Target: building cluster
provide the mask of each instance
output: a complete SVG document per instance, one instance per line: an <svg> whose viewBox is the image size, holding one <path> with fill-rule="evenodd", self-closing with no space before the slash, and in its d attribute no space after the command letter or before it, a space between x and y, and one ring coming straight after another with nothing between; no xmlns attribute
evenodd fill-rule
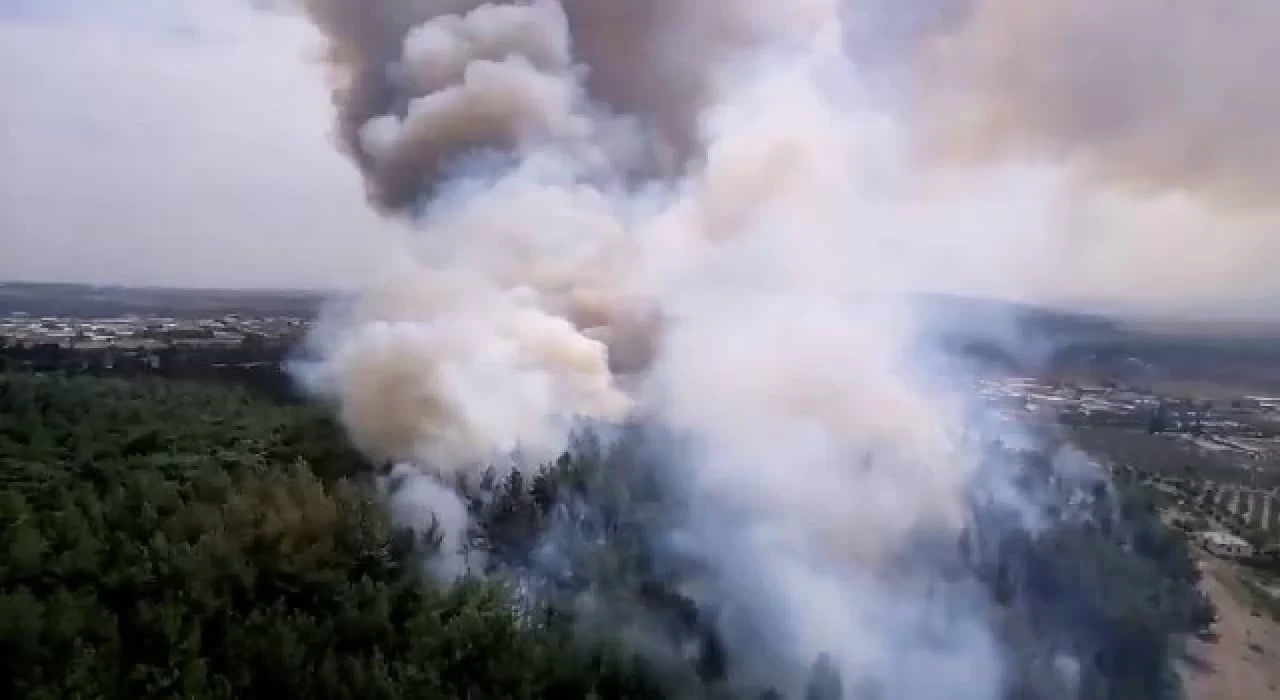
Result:
<svg viewBox="0 0 1280 700"><path fill-rule="evenodd" d="M997 380L979 380L979 394L1002 407L1018 412L1056 416L1075 413L1086 415L1130 415L1152 410L1162 402L1159 396L1138 390L1075 385L1068 383L1047 383L1039 379L1011 377Z"/></svg>
<svg viewBox="0 0 1280 700"><path fill-rule="evenodd" d="M257 340L276 341L297 337L306 329L305 319L286 317L255 317L233 314L210 318L187 319L133 314L112 318L36 317L19 311L0 318L0 337L6 344L31 346L54 345L65 348L86 350L111 348L128 349L158 348L173 345L192 345L234 347Z"/></svg>
<svg viewBox="0 0 1280 700"><path fill-rule="evenodd" d="M1196 534L1195 539L1202 548L1218 557L1234 559L1242 559L1254 556L1255 552L1254 546L1242 538L1234 534L1222 531L1205 531Z"/></svg>
<svg viewBox="0 0 1280 700"><path fill-rule="evenodd" d="M1040 421L1079 426L1125 428L1178 436L1202 450L1246 459L1261 460L1275 458L1280 451L1280 399L1250 396L1221 400L1193 399L1161 395L1149 390L1130 387L1080 385L1064 382L1054 383L1028 378L980 380L978 390L1002 420Z"/></svg>

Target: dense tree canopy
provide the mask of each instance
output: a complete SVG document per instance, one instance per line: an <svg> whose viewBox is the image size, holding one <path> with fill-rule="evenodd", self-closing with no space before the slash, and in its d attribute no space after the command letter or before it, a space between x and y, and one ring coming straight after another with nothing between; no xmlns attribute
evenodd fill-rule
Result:
<svg viewBox="0 0 1280 700"><path fill-rule="evenodd" d="M443 591L425 581L410 555L413 542L391 529L367 484L345 478L357 467L323 417L303 408L277 406L241 389L148 379L128 381L8 375L0 380L0 547L8 555L0 561L0 695L7 697L202 697L431 698L642 697L653 694L637 677L600 658L582 657L563 634L519 625L501 591L474 583Z"/></svg>
<svg viewBox="0 0 1280 700"><path fill-rule="evenodd" d="M473 487L469 504L478 524L468 541L485 555L487 580L543 585L535 616L510 587L477 581L441 588L421 573L431 538L396 530L387 519L368 469L323 411L276 402L242 386L146 377L126 379L0 374L0 570L0 696L21 698L270 697L360 698L657 698L677 683L693 697L782 697L771 689L733 687L714 625L681 594L670 561L658 577L646 528L665 517L662 488L637 452L583 450L536 475L495 476ZM1075 691L1084 698L1137 700L1171 697L1178 692L1169 665L1180 638L1206 624L1213 612L1195 591L1196 573L1183 541L1163 527L1135 484L1120 479L1113 489L1098 483L1087 518L1068 519L1039 535L995 526L970 534L994 538L991 547L962 550L967 574L988 585L993 624L1010 651L1010 698L1060 698L1061 688L1044 685L1047 667L1066 657L1078 665ZM602 633L626 610L637 610L678 648L696 648L684 670L625 662ZM863 679L841 679L830 659L817 659L806 696L835 698L868 686ZM535 560L549 532L575 559L571 573L558 578ZM588 588L597 599L618 601L607 619L576 620L575 596ZM1053 483L1052 470L1030 458L1024 488L1043 491Z"/></svg>

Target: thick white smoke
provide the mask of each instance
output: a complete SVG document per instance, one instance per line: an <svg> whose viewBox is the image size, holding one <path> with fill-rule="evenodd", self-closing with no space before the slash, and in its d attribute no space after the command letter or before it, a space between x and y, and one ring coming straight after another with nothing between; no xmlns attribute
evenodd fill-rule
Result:
<svg viewBox="0 0 1280 700"><path fill-rule="evenodd" d="M850 30L840 2L538 0L512 3L310 0L306 6L332 40L343 135L380 208L413 216L421 231L397 274L370 290L321 337L322 360L310 377L317 390L333 398L357 444L377 458L396 462L401 476L430 482L396 496L396 511L416 521L410 502L437 512L448 542L458 542L461 513L442 486L475 477L488 466L534 468L565 449L576 420L615 423L639 415L693 435L698 450L681 458L681 482L698 512L687 534L736 599L749 599L797 665L826 652L849 677L875 680L887 698L996 697L1002 686L998 654L982 613L937 610L922 583L883 575L922 530L954 532L963 524L976 458L960 439L973 406L926 373L910 294L931 291L1060 292L1051 273L1067 251L1086 258L1071 236L1079 229L1111 234L1123 223L1168 224L1168 210L1083 187L1069 168L1017 162L938 161L934 126L882 107L845 49Z"/></svg>

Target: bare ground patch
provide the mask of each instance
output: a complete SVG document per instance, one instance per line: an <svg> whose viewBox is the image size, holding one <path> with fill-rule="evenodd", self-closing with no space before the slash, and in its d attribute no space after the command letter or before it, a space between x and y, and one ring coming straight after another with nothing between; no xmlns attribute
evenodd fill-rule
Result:
<svg viewBox="0 0 1280 700"><path fill-rule="evenodd" d="M1188 639L1185 657L1179 668L1190 700L1274 700L1280 697L1280 623L1265 612L1255 610L1237 575L1236 566L1206 556L1199 561L1204 576L1201 586L1218 609L1219 619L1215 626L1217 637L1214 641Z"/></svg>

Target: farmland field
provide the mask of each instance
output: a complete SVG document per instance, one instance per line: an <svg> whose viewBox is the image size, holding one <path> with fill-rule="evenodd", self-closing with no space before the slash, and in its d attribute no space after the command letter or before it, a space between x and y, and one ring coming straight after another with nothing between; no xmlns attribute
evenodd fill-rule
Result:
<svg viewBox="0 0 1280 700"><path fill-rule="evenodd" d="M1217 517L1237 519L1245 526L1269 533L1280 540L1280 493L1275 489L1263 490L1246 488L1238 485L1205 481L1192 486L1193 497L1187 501L1203 514Z"/></svg>
<svg viewBox="0 0 1280 700"><path fill-rule="evenodd" d="M1270 460L1253 460L1231 451L1202 449L1194 442L1175 435L1152 434L1139 430L1105 427L1078 427L1071 430L1070 438L1073 444L1107 464L1126 465L1146 474L1208 482L1261 491L1280 489L1280 464ZM1231 493L1224 493L1221 498L1234 497ZM1228 507L1224 500L1220 505Z"/></svg>

